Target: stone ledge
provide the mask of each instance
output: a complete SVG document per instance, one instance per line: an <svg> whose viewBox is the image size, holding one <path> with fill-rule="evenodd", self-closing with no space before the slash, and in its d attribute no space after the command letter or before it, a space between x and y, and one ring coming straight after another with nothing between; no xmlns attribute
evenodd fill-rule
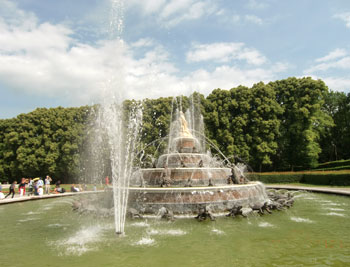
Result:
<svg viewBox="0 0 350 267"><path fill-rule="evenodd" d="M266 189L277 189L296 190L302 190L306 191L319 193L334 194L341 195L350 196L350 187L349 189L333 188L326 187L326 188L299 186L279 185L267 185L265 184Z"/></svg>
<svg viewBox="0 0 350 267"><path fill-rule="evenodd" d="M69 192L57 194L53 194L40 196L26 196L20 197L18 196L14 198L9 198L0 200L0 205L7 204L22 202L34 200L38 200L45 199L62 197L79 195L86 194L91 194L104 192L103 190L99 190L98 191L94 191L74 192Z"/></svg>

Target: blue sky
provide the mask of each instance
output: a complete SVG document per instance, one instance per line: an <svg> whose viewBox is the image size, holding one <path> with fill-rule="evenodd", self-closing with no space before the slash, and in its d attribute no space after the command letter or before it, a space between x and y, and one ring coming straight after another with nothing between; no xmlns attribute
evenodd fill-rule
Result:
<svg viewBox="0 0 350 267"><path fill-rule="evenodd" d="M350 92L350 1L346 0L159 0L20 0L0 0L0 118L10 118L39 107L76 106L101 102L106 91L112 90L126 98L143 99L182 94L187 95L196 90L206 95L216 88L229 89L240 84L250 86L260 81L268 82L293 76L300 77L307 76L323 79L331 90Z"/></svg>

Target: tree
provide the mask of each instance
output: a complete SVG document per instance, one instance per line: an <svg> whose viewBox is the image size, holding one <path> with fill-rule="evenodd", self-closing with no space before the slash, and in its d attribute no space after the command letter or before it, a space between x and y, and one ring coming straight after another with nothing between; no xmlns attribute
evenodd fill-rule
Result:
<svg viewBox="0 0 350 267"><path fill-rule="evenodd" d="M300 79L294 78L289 78L284 80L268 83L276 91L278 104L283 108L283 112L279 118L281 122L280 132L280 136L278 140L278 152L275 159L275 165L284 168L290 168L293 170L295 166L308 167L312 167L316 165L318 161L318 155L322 152L318 142L322 132L326 126L332 124L332 119L321 110L324 102L324 98L328 91L327 87L322 80L314 80L309 77Z"/></svg>
<svg viewBox="0 0 350 267"><path fill-rule="evenodd" d="M333 124L326 128L324 133L322 136L320 143L322 150L320 157L320 161L323 162L342 159L350 159L350 153L348 148L350 147L350 93L346 94L342 92L334 92L332 91L327 94L325 98L325 102L323 108L324 112L329 116L333 118L334 124Z"/></svg>
<svg viewBox="0 0 350 267"><path fill-rule="evenodd" d="M260 172L263 166L269 166L273 163L271 157L276 154L278 145L277 140L280 134L280 122L278 118L282 113L282 107L277 103L275 92L271 86L261 82L254 85L251 90L250 104L248 126L248 130L250 138L250 142L248 144L250 149L251 161L250 161L254 168L259 168Z"/></svg>

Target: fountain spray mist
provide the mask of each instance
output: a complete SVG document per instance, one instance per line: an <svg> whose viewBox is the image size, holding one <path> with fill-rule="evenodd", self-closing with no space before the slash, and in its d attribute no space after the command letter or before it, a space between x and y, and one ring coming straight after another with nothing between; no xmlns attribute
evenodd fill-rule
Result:
<svg viewBox="0 0 350 267"><path fill-rule="evenodd" d="M119 52L123 50L123 43L121 36L123 29L123 22L124 2L121 0L111 0L110 18L109 25L109 37L112 44L115 44L115 57L118 57L116 61L118 62L117 68L110 72L102 88L103 94L103 100L100 109L100 115L98 118L101 129L99 133L108 139L107 144L111 167L113 191L115 222L115 229L117 234L123 234L124 230L128 200L130 178L133 172L133 165L137 144L139 140L142 118L142 110L141 105L133 103L126 108L123 103L123 95L125 91L125 77L123 65L123 55ZM114 64L115 58L111 57L111 64ZM119 58L118 53L122 55Z"/></svg>
<svg viewBox="0 0 350 267"><path fill-rule="evenodd" d="M141 127L142 115L142 111L141 107L136 105L131 107L127 120L124 119L125 115L122 107L116 103L103 107L102 109L105 126L107 132L110 151L114 204L115 224L115 229L117 234L123 234L124 230L127 208L130 181L133 171L133 164L135 156L135 152L139 138L139 134Z"/></svg>

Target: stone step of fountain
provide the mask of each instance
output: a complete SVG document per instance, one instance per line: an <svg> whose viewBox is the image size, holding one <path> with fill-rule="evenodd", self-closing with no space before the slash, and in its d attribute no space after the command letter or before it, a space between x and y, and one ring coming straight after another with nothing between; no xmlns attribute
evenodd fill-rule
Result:
<svg viewBox="0 0 350 267"><path fill-rule="evenodd" d="M156 214L159 209L163 207L173 211L176 214L181 214L192 213L198 210L202 205L209 206L215 212L220 212L228 210L235 205L239 205L246 206L252 203L263 203L268 200L263 184L256 182L250 182L249 184L239 185L231 185L207 187L194 187L172 188L138 188L132 187L130 188L129 203L131 203L132 207L138 210L143 210L145 213Z"/></svg>
<svg viewBox="0 0 350 267"><path fill-rule="evenodd" d="M159 157L159 159L157 165L158 168L164 168L165 166L170 167L209 167L210 163L211 163L211 159L208 155L204 154L194 153L174 153L170 154L165 154Z"/></svg>
<svg viewBox="0 0 350 267"><path fill-rule="evenodd" d="M227 180L231 173L231 170L228 168L168 168L165 172L165 168L154 168L152 169L142 169L141 172L132 179L131 184L135 186L145 185L149 186L156 185L160 186L163 180L167 179L171 186L200 185L202 186L209 185L210 182L214 185L222 185L227 184Z"/></svg>

